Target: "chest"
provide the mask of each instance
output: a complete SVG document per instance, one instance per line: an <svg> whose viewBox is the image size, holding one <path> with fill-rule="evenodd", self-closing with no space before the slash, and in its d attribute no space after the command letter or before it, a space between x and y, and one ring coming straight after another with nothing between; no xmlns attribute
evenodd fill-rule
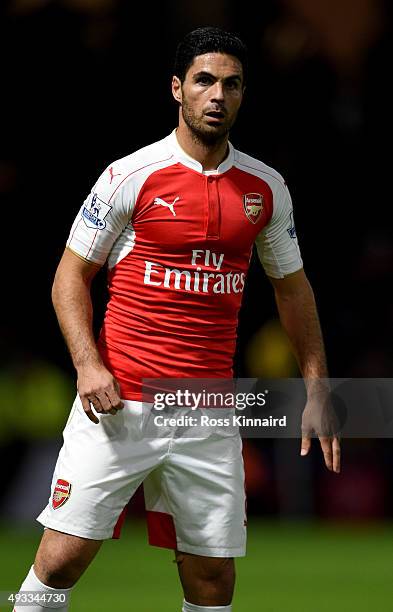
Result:
<svg viewBox="0 0 393 612"><path fill-rule="evenodd" d="M249 250L256 237L271 218L273 206L273 197L269 185L259 178L234 168L221 175L204 175L184 167L180 163L155 173L149 177L139 192L132 219L132 223L139 240L152 244L160 244L163 249L180 252L198 246L204 243L219 246L227 252Z"/></svg>

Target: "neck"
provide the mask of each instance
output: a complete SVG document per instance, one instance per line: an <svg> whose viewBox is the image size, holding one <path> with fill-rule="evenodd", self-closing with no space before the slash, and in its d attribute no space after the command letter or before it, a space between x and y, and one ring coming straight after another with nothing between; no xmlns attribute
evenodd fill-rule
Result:
<svg viewBox="0 0 393 612"><path fill-rule="evenodd" d="M204 171L217 169L227 156L228 152L228 135L226 135L216 142L212 143L208 143L204 142L197 137L183 121L180 121L176 133L177 139L180 146L188 155L197 161L202 165Z"/></svg>

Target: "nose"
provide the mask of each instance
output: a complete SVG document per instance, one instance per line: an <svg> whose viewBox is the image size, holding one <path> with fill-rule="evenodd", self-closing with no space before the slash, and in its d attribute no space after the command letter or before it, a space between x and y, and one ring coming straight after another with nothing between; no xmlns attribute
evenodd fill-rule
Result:
<svg viewBox="0 0 393 612"><path fill-rule="evenodd" d="M211 100L214 101L223 101L224 99L224 94L223 85L220 81L216 81L212 87L211 92Z"/></svg>

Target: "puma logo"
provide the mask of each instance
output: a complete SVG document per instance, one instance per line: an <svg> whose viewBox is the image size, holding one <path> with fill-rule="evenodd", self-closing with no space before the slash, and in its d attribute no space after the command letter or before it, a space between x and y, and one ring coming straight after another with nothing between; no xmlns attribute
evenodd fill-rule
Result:
<svg viewBox="0 0 393 612"><path fill-rule="evenodd" d="M176 197L174 201L172 203L168 203L162 199L157 197L157 198L154 199L154 205L160 205L169 208L173 215L174 216L176 216L176 211L175 213L174 207L175 203L180 199L180 197Z"/></svg>
<svg viewBox="0 0 393 612"><path fill-rule="evenodd" d="M115 176L121 176L121 174L119 173L114 174L113 171L113 167L110 167L109 169L109 173L111 178L110 179L110 184L112 184L112 182Z"/></svg>

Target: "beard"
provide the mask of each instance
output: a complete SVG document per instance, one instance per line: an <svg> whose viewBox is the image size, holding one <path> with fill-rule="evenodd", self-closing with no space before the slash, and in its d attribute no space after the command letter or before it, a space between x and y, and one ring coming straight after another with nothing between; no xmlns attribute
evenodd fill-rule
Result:
<svg viewBox="0 0 393 612"><path fill-rule="evenodd" d="M236 115L229 120L226 117L220 125L209 125L204 122L203 116L198 117L186 100L185 96L183 96L181 111L184 121L190 130L195 140L196 141L208 146L216 145L225 140L236 119Z"/></svg>

